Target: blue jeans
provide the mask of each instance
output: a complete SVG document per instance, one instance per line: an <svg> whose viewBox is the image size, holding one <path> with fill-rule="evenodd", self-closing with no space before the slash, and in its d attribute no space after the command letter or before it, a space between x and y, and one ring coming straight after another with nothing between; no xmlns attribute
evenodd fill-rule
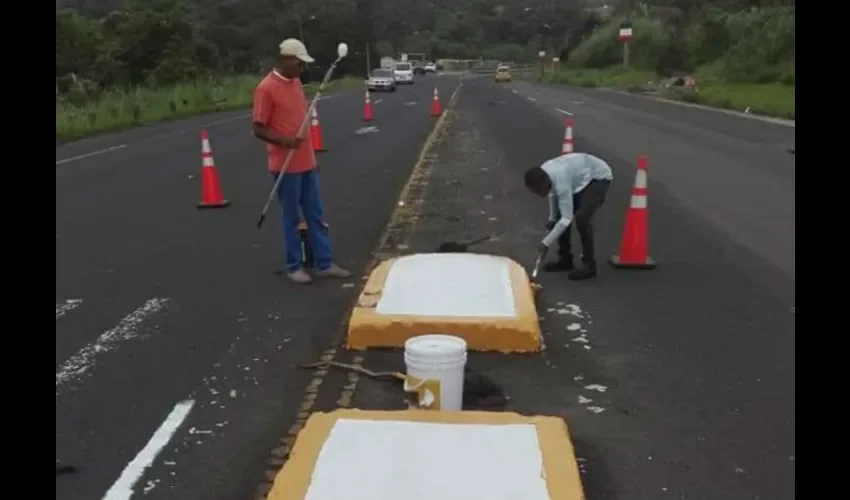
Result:
<svg viewBox="0 0 850 500"><path fill-rule="evenodd" d="M313 249L315 265L318 270L328 269L332 263L332 251L328 231L323 219L323 208L319 194L318 179L318 173L315 169L301 173L285 173L279 187L277 195L283 211L282 219L285 253L285 264L287 271L292 272L302 268L302 259L301 240L298 228L301 213L308 227L308 237ZM273 174L276 181L279 174Z"/></svg>

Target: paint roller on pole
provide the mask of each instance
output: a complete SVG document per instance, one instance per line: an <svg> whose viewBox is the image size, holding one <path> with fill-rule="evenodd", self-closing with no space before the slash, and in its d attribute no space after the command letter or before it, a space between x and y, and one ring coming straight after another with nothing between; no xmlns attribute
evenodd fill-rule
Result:
<svg viewBox="0 0 850 500"><path fill-rule="evenodd" d="M338 45L337 50L338 57L332 62L310 104L299 128L296 137L303 139L307 125L310 121L313 111L320 96L329 81L332 74L340 60L348 55L348 48L347 44L343 42ZM263 224L271 204L277 192L284 175L288 168L295 151L294 149L289 149L281 170L268 196L257 224L257 228L261 228Z"/></svg>

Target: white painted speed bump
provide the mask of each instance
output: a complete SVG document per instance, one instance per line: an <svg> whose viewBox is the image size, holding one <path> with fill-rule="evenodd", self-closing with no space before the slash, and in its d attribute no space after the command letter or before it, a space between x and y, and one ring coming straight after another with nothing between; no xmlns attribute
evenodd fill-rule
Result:
<svg viewBox="0 0 850 500"><path fill-rule="evenodd" d="M465 500L508 498L527 500L584 500L576 458L566 424L561 418L496 412L378 411L338 410L331 413L314 413L298 436L289 460L276 477L267 500L374 500L378 499Z"/></svg>
<svg viewBox="0 0 850 500"><path fill-rule="evenodd" d="M533 352L541 349L541 334L531 284L524 268L510 259L498 256L464 253L436 253L404 256L383 262L373 271L351 314L348 331L347 348L357 350L380 347L403 347L408 338L425 334L447 334L464 338L470 350L509 352Z"/></svg>

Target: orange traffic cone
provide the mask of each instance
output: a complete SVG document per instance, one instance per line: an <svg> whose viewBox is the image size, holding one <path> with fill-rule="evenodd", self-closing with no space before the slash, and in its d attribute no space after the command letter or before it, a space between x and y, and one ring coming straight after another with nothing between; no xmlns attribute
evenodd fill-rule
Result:
<svg viewBox="0 0 850 500"><path fill-rule="evenodd" d="M323 152L327 150L324 146L322 134L318 116L317 107L314 106L312 112L310 130L310 135L313 148L315 152Z"/></svg>
<svg viewBox="0 0 850 500"><path fill-rule="evenodd" d="M638 158L638 168L634 184L629 208L627 212L619 253L611 257L610 262L615 268L646 269L654 269L656 265L655 261L648 255L648 242L647 173L648 161L646 156L642 155Z"/></svg>
<svg viewBox="0 0 850 500"><path fill-rule="evenodd" d="M363 120L367 122L372 121L373 117L373 112L372 103L370 99L370 94L367 88L365 94L364 109L363 116Z"/></svg>
<svg viewBox="0 0 850 500"><path fill-rule="evenodd" d="M220 182L210 146L207 130L201 129L202 149L201 155L202 159L201 186L202 187L201 200L197 208L217 208L229 206L229 201L223 198Z"/></svg>
<svg viewBox="0 0 850 500"><path fill-rule="evenodd" d="M573 134L574 120L571 116L566 119L566 125L565 134L562 145L561 154L566 154L574 152L574 145Z"/></svg>
<svg viewBox="0 0 850 500"><path fill-rule="evenodd" d="M430 114L433 117L439 117L442 113L442 107L439 99L438 90L435 86L431 105Z"/></svg>

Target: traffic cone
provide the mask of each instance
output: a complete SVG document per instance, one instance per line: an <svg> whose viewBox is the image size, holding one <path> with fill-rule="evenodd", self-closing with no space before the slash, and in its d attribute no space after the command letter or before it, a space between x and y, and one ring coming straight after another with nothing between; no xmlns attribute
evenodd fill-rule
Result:
<svg viewBox="0 0 850 500"><path fill-rule="evenodd" d="M574 145L573 134L574 120L572 117L568 117L566 120L565 134L562 145L561 154L566 154L574 152Z"/></svg>
<svg viewBox="0 0 850 500"><path fill-rule="evenodd" d="M647 173L648 161L646 156L642 155L638 157L638 168L633 188L629 207L626 214L625 225L620 246L619 253L612 256L610 262L615 268L638 269L654 269L656 265L655 261L648 255L648 242Z"/></svg>
<svg viewBox="0 0 850 500"><path fill-rule="evenodd" d="M219 208L229 206L229 201L223 198L220 182L210 146L207 130L201 129L202 149L201 155L202 159L201 186L202 187L201 200L197 208Z"/></svg>
<svg viewBox="0 0 850 500"><path fill-rule="evenodd" d="M372 121L373 117L373 109L369 91L368 92L368 88L365 93L365 100L364 105L363 120L367 122Z"/></svg>
<svg viewBox="0 0 850 500"><path fill-rule="evenodd" d="M442 113L442 108L439 97L437 88L435 86L431 105L430 114L433 117L439 117Z"/></svg>
<svg viewBox="0 0 850 500"><path fill-rule="evenodd" d="M310 130L310 135L313 148L315 152L323 152L327 150L324 145L317 109L314 105L312 112Z"/></svg>

